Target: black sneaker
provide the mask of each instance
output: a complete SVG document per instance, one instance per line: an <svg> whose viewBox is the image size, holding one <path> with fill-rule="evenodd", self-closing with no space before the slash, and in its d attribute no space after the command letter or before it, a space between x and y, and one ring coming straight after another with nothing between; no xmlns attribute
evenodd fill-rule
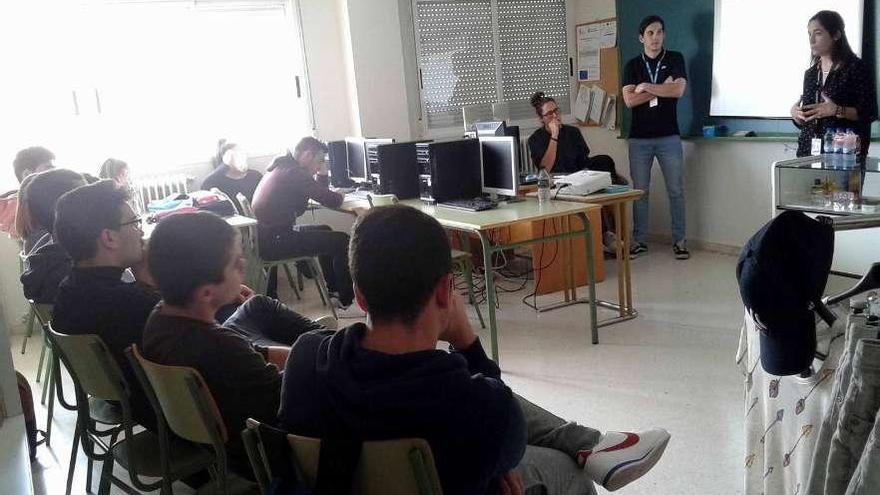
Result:
<svg viewBox="0 0 880 495"><path fill-rule="evenodd" d="M648 251L648 247L646 244L638 242L634 242L631 247L629 255L630 255L630 259L635 259Z"/></svg>
<svg viewBox="0 0 880 495"><path fill-rule="evenodd" d="M673 244L673 250L675 258L679 260L686 260L690 258L690 254L686 246L685 241L680 241Z"/></svg>

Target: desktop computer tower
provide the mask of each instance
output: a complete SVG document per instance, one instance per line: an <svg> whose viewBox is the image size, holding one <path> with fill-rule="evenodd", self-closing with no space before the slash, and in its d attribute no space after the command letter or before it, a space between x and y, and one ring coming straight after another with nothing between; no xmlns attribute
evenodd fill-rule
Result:
<svg viewBox="0 0 880 495"><path fill-rule="evenodd" d="M328 156L331 185L335 187L349 187L353 185L353 181L350 180L348 172L348 164L346 144L344 140L328 142Z"/></svg>
<svg viewBox="0 0 880 495"><path fill-rule="evenodd" d="M381 194L394 194L400 199L410 199L419 197L419 166L417 161L416 144L430 142L430 140L423 140L379 145L376 149L376 181L376 190Z"/></svg>
<svg viewBox="0 0 880 495"><path fill-rule="evenodd" d="M419 190L421 199L430 202L441 202L457 199L468 199L480 196L482 192L480 145L478 139L462 139L450 141L422 143L416 143L416 155L419 168Z"/></svg>
<svg viewBox="0 0 880 495"><path fill-rule="evenodd" d="M380 171L380 165L378 155L378 148L383 145L393 143L394 139L371 139L364 139L364 146L367 180L374 189L378 186Z"/></svg>

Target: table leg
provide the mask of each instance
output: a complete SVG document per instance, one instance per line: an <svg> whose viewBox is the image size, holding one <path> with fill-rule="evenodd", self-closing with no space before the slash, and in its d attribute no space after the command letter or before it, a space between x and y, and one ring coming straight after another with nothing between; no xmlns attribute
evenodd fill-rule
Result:
<svg viewBox="0 0 880 495"><path fill-rule="evenodd" d="M492 255L496 249L491 244L486 234L481 231L477 231L482 246L484 261L485 284L486 298L488 309L489 324L491 345L491 357L500 367L500 357L498 351L496 315L495 307L496 303L495 298L494 275L492 268Z"/></svg>
<svg viewBox="0 0 880 495"><path fill-rule="evenodd" d="M589 304L589 321L588 325L591 336L591 342L598 345L597 306L597 299L596 295L592 235L589 218L586 213L579 213L578 215L584 230L585 247L587 259L587 276Z"/></svg>
<svg viewBox="0 0 880 495"><path fill-rule="evenodd" d="M632 295L631 272L631 267L629 254L631 245L631 225L630 226L628 221L623 231L624 265L626 298L621 301L631 315L634 311L634 307ZM629 218L627 215L627 206L631 202L625 202L620 205L622 212L622 217L625 221Z"/></svg>
<svg viewBox="0 0 880 495"><path fill-rule="evenodd" d="M625 268L626 260L623 258L628 258L628 253L624 252L622 245L623 243L623 223L622 204L619 203L614 206L613 211L615 227L615 232L617 240L615 248L616 250L616 257L618 261L618 301L620 306L619 313L620 316L625 316L626 312L629 308L625 298L626 296L625 281L626 277Z"/></svg>

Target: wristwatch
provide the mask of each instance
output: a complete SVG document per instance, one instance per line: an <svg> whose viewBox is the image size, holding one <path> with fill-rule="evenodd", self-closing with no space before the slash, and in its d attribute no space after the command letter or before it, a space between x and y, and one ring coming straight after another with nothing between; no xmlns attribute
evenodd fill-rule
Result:
<svg viewBox="0 0 880 495"><path fill-rule="evenodd" d="M843 119L845 116L845 107L841 105L837 105L837 107L835 117L839 119Z"/></svg>

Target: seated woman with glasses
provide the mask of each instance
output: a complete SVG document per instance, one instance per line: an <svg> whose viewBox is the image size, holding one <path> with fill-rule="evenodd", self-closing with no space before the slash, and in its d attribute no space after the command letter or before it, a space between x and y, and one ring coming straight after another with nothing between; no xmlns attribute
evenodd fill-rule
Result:
<svg viewBox="0 0 880 495"><path fill-rule="evenodd" d="M562 124L559 107L554 99L539 91L531 96L530 101L543 125L534 131L528 139L528 143L533 162L538 169L542 168L553 174L569 174L585 169L610 172L613 184L628 184L627 179L617 174L614 161L609 155L589 156L590 150L578 127ZM603 210L603 243L608 253L615 252L614 224L612 216Z"/></svg>
<svg viewBox="0 0 880 495"><path fill-rule="evenodd" d="M614 161L609 155L589 156L590 151L580 130L576 127L562 124L559 107L554 99L539 91L531 95L530 102L541 121L542 126L532 133L528 140L529 147L533 162L538 169L543 168L554 174L569 174L585 169L610 172L614 184L628 184L627 180L616 173Z"/></svg>

